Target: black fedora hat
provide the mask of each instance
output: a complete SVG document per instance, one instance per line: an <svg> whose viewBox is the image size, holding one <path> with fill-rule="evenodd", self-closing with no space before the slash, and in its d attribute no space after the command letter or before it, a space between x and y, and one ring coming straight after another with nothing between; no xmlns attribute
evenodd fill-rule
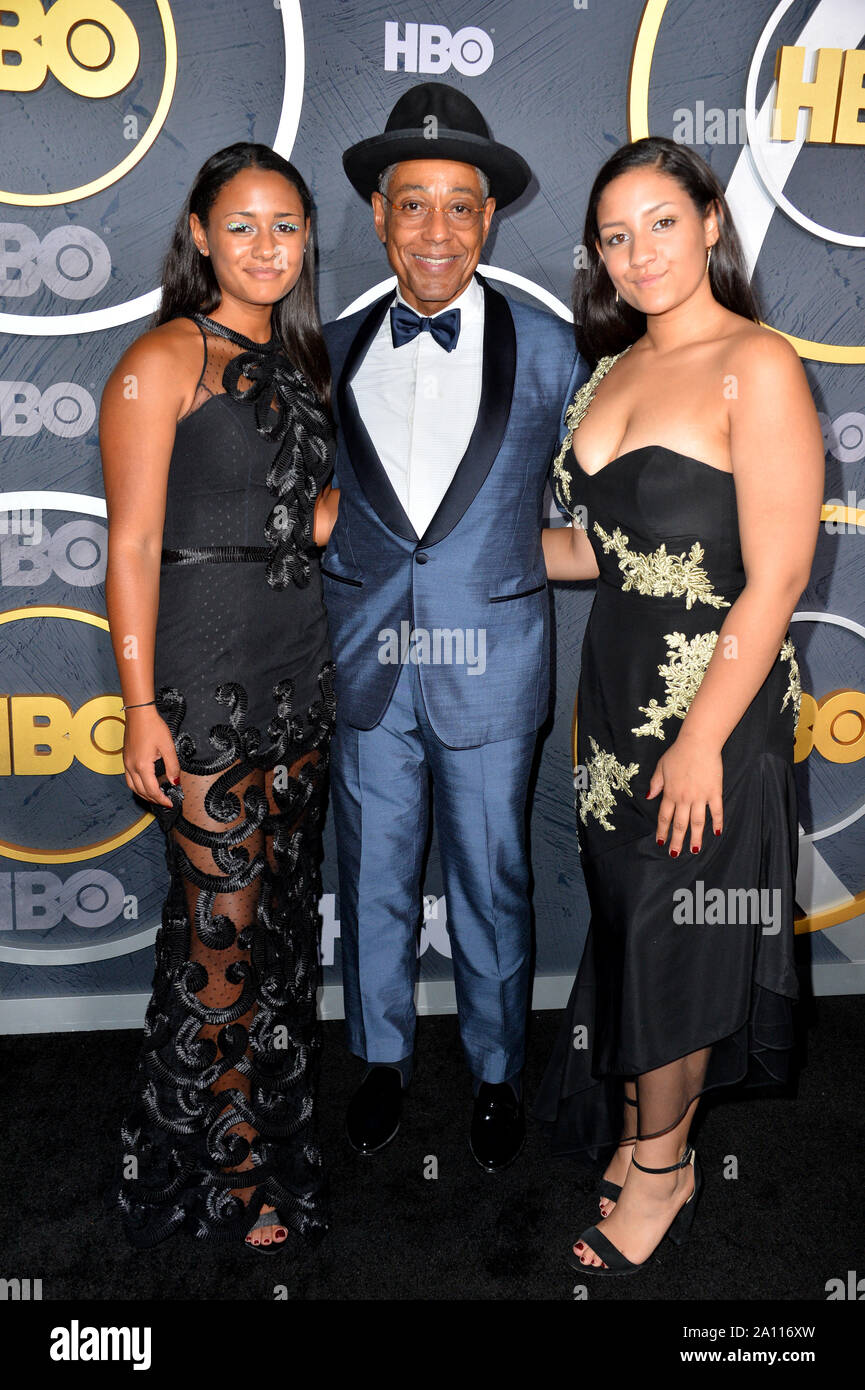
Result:
<svg viewBox="0 0 865 1390"><path fill-rule="evenodd" d="M525 189L531 177L531 171L525 160L513 149L492 140L485 120L475 104L459 90L444 83L416 84L398 100L389 116L384 133L353 145L343 156L344 169L352 185L367 201L376 189L379 174L390 164L407 160L438 158L463 162L479 167L489 178L491 196L495 196L499 209L516 199Z"/></svg>

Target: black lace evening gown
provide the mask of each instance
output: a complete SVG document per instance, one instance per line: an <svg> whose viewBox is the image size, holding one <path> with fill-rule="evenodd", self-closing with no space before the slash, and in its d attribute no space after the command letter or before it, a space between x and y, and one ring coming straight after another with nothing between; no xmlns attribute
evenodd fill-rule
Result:
<svg viewBox="0 0 865 1390"><path fill-rule="evenodd" d="M599 382L618 357L604 357L566 414L568 433L553 469L560 506L583 519L601 572L584 639L577 707L578 837L591 911L588 940L533 1113L551 1133L553 1151L595 1157L622 1135L624 1080L658 1071L650 1098L637 1082L639 1135L648 1138L674 1127L699 1093L721 1084L786 1080L792 1039L792 1003L798 991L793 959L794 888L798 846L797 806L793 769L800 686L794 648L788 634L765 681L722 748L724 831L716 838L708 811L700 853L692 855L687 833L677 860L655 842L660 797L645 798L658 759L676 737L714 649L724 617L745 585L733 475L658 444L631 450L590 476L576 463L570 444Z"/></svg>
<svg viewBox="0 0 865 1390"><path fill-rule="evenodd" d="M191 408L178 422L168 478L155 652L156 707L171 729L181 768L181 787L166 786L172 809L146 803L164 830L170 885L156 942L155 971L133 1096L123 1122L118 1195L124 1230L134 1246L148 1247L180 1228L207 1242L243 1239L263 1205L275 1207L274 1222L314 1239L327 1227L327 1187L314 1124L314 1094L320 1038L316 1012L320 843L329 743L335 708L326 618L311 528L314 499L332 468L333 440L327 413L273 338L263 346L197 313L205 363Z"/></svg>

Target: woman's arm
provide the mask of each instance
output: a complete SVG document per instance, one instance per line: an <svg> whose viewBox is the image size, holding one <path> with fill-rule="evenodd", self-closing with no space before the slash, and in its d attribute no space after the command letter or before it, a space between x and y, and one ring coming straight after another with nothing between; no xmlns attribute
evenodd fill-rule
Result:
<svg viewBox="0 0 865 1390"><path fill-rule="evenodd" d="M672 822L671 850L679 851L689 823L692 848L701 844L707 802L716 834L722 826L721 749L764 681L778 654L795 605L808 583L817 538L824 485L824 452L820 427L801 361L784 338L765 330L744 340L732 364L737 394L730 402L730 445L746 585L722 624L714 652L674 745L658 762L648 796L664 791L658 817L658 840L665 840Z"/></svg>
<svg viewBox="0 0 865 1390"><path fill-rule="evenodd" d="M337 518L339 499L339 489L334 489L329 484L324 486L315 501L313 525L313 541L316 546L324 547L328 544L332 530Z"/></svg>
<svg viewBox="0 0 865 1390"><path fill-rule="evenodd" d="M126 711L124 758L127 785L145 799L171 807L171 800L160 790L153 763L162 756L167 778L174 782L179 777L179 766L170 730L150 702L154 699L154 652L167 479L177 417L182 406L185 373L178 371L178 334L161 328L145 335L128 349L107 381L100 408L100 441L109 530L106 582L106 603L111 639L125 705L139 706Z"/></svg>
<svg viewBox="0 0 865 1390"><path fill-rule="evenodd" d="M588 580L598 578L599 571L593 550L586 532L583 528L571 525L560 527L545 527L542 532L542 543L548 580Z"/></svg>

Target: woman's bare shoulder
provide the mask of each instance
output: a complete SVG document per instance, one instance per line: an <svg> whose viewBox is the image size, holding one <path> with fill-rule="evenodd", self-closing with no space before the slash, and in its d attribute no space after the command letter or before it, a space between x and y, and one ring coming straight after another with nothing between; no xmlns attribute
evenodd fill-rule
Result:
<svg viewBox="0 0 865 1390"><path fill-rule="evenodd" d="M158 370L171 363L175 369L184 363L200 362L202 354L202 335L196 323L191 318L179 317L143 332L126 350L124 358L134 357L141 364L151 364L154 370Z"/></svg>
<svg viewBox="0 0 865 1390"><path fill-rule="evenodd" d="M106 394L122 386L127 397L131 382L140 389L156 391L168 409L175 409L175 417L189 404L202 368L203 348L201 331L193 320L179 317L145 331L129 345L118 361L106 385Z"/></svg>
<svg viewBox="0 0 865 1390"><path fill-rule="evenodd" d="M801 362L793 346L781 333L736 315L737 322L724 343L725 356L732 371L741 370L770 375L777 373L786 374L793 369L801 370Z"/></svg>

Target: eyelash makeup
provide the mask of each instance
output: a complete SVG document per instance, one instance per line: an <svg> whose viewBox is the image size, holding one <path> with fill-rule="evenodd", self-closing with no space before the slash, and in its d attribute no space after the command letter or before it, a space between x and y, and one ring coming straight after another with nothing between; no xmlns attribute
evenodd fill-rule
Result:
<svg viewBox="0 0 865 1390"><path fill-rule="evenodd" d="M250 224L233 221L227 224L227 230L232 231L239 231L250 228ZM275 224L277 227L286 228L292 232L296 232L300 230L299 224L295 224L287 221L283 221Z"/></svg>

